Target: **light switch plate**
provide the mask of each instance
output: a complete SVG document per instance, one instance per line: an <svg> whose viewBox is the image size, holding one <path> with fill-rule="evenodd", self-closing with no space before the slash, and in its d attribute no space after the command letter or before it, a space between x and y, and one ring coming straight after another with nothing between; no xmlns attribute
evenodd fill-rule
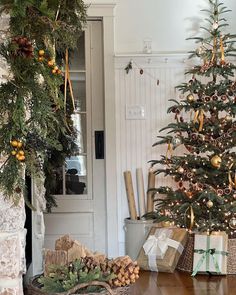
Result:
<svg viewBox="0 0 236 295"><path fill-rule="evenodd" d="M126 105L126 120L142 120L146 119L146 115L145 106L141 105Z"/></svg>

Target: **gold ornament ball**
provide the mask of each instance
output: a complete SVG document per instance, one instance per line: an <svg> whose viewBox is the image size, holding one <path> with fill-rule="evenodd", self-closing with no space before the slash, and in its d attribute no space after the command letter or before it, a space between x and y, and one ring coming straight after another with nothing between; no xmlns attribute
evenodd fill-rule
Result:
<svg viewBox="0 0 236 295"><path fill-rule="evenodd" d="M41 55L38 59L39 62L43 62L44 61L44 57L42 56Z"/></svg>
<svg viewBox="0 0 236 295"><path fill-rule="evenodd" d="M20 141L17 142L17 147L20 148L23 146L23 143Z"/></svg>
<svg viewBox="0 0 236 295"><path fill-rule="evenodd" d="M214 204L213 203L210 199L206 204L208 208L212 208Z"/></svg>
<svg viewBox="0 0 236 295"><path fill-rule="evenodd" d="M25 159L25 156L23 155L21 156L20 156L19 160L22 161L26 160Z"/></svg>
<svg viewBox="0 0 236 295"><path fill-rule="evenodd" d="M21 161L20 160L21 155L17 153L16 156L17 160Z"/></svg>
<svg viewBox="0 0 236 295"><path fill-rule="evenodd" d="M183 174L184 172L184 168L183 167L179 167L177 170L178 173Z"/></svg>
<svg viewBox="0 0 236 295"><path fill-rule="evenodd" d="M59 70L58 66L55 66L54 69L56 72Z"/></svg>
<svg viewBox="0 0 236 295"><path fill-rule="evenodd" d="M236 229L236 218L234 217L230 220L229 225L229 227L234 230Z"/></svg>
<svg viewBox="0 0 236 295"><path fill-rule="evenodd" d="M39 50L39 56L43 56L45 53L45 51L43 50Z"/></svg>
<svg viewBox="0 0 236 295"><path fill-rule="evenodd" d="M21 150L17 153L21 156L25 156L23 155L25 154L23 150Z"/></svg>
<svg viewBox="0 0 236 295"><path fill-rule="evenodd" d="M11 153L14 157L17 153L14 149Z"/></svg>
<svg viewBox="0 0 236 295"><path fill-rule="evenodd" d="M17 160L22 161L26 160L25 159L25 156L24 155L20 155L18 152L16 156Z"/></svg>
<svg viewBox="0 0 236 295"><path fill-rule="evenodd" d="M187 101L190 102L196 101L195 100L194 95L193 94L189 94L187 97Z"/></svg>
<svg viewBox="0 0 236 295"><path fill-rule="evenodd" d="M53 65L54 67L54 61L53 60L49 60L48 62L48 66L52 67Z"/></svg>
<svg viewBox="0 0 236 295"><path fill-rule="evenodd" d="M52 71L53 74L56 74L57 72L54 68Z"/></svg>
<svg viewBox="0 0 236 295"><path fill-rule="evenodd" d="M216 168L220 168L222 160L221 157L220 157L217 155L216 155L212 157L211 160L211 165Z"/></svg>
<svg viewBox="0 0 236 295"><path fill-rule="evenodd" d="M14 141L11 141L11 145L14 147L17 147L18 146L18 142L16 140L12 140Z"/></svg>

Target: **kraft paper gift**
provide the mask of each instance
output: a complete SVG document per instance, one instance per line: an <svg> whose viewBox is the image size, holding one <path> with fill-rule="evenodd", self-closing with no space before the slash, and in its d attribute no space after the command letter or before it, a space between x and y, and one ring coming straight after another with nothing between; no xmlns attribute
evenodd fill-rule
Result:
<svg viewBox="0 0 236 295"><path fill-rule="evenodd" d="M149 235L142 248L140 252L137 260L138 264L142 269L147 270L163 272L174 272L187 240L188 233L185 229L171 228L160 228L152 227L150 231Z"/></svg>

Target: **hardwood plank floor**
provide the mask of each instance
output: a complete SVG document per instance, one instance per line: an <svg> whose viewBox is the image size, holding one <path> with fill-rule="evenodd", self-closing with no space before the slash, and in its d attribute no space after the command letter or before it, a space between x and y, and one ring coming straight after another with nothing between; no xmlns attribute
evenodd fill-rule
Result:
<svg viewBox="0 0 236 295"><path fill-rule="evenodd" d="M176 272L172 274L165 273L145 272L141 272L139 280L131 287L131 295L236 295L236 276L229 275L227 276L218 276L198 275L193 278L190 273Z"/></svg>

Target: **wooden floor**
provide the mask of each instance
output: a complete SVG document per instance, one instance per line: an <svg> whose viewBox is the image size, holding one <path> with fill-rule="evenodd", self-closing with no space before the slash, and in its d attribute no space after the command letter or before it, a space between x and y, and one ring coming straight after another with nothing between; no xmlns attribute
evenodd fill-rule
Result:
<svg viewBox="0 0 236 295"><path fill-rule="evenodd" d="M131 295L236 295L236 276L228 275L230 276L217 276L197 275L193 279L189 273L176 272L173 274L162 273L146 272L142 272L139 279L131 288Z"/></svg>

